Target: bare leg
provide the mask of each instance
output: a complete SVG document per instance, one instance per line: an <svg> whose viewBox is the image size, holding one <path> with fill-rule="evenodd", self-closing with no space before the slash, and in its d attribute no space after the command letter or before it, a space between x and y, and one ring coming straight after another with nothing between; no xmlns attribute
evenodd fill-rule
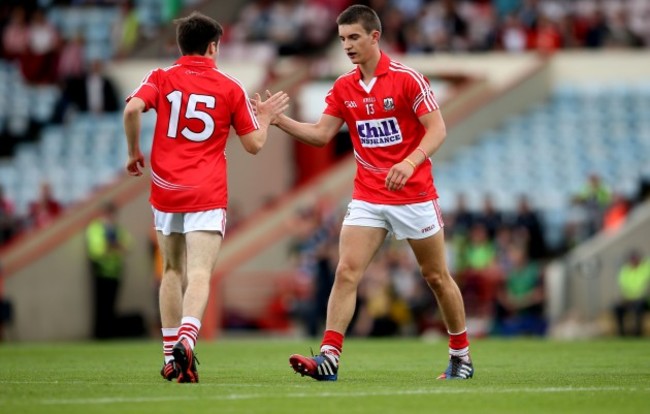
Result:
<svg viewBox="0 0 650 414"><path fill-rule="evenodd" d="M163 275L160 286L159 293L159 304L162 328L176 328L180 325L182 316L182 304L184 277L185 249L185 240L184 235L177 233L172 233L166 237L158 230L157 235L158 243L160 247L163 259Z"/></svg>
<svg viewBox="0 0 650 414"><path fill-rule="evenodd" d="M448 331L452 333L458 333L464 330L466 326L464 305L461 293L456 283L451 276L447 267L445 255L444 234L442 229L439 232L429 238L418 240L408 240L419 263L421 272L428 285L434 294L436 298Z"/></svg>
<svg viewBox="0 0 650 414"><path fill-rule="evenodd" d="M201 320L208 301L210 290L210 280L215 267L222 240L221 234L217 232L199 231L195 231L185 234L187 249L187 287L183 296L183 317L188 316Z"/></svg>
<svg viewBox="0 0 650 414"><path fill-rule="evenodd" d="M387 230L380 228L343 225L341 230L339 246L340 259L336 271L335 279L329 299L327 313L326 329L335 331L344 334L346 331L354 313L355 308L358 285L368 265L386 237Z"/></svg>

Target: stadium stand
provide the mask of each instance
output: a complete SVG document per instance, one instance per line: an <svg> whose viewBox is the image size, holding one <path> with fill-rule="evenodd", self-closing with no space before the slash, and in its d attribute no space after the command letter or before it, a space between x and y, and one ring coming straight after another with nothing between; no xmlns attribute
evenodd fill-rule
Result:
<svg viewBox="0 0 650 414"><path fill-rule="evenodd" d="M488 188L498 208L512 211L518 194L526 194L546 217L552 243L560 243L562 225L566 218L569 200L582 189L587 176L596 172L618 192L631 199L635 198L641 182L647 172L645 155L650 148L650 121L645 114L645 109L650 102L650 84L631 85L620 83L607 85L557 85L549 100L526 113L509 118L501 128L483 134L477 145L465 148L451 160L436 165L436 177L441 189L441 207L450 212L459 192L467 194L470 208L477 209Z"/></svg>

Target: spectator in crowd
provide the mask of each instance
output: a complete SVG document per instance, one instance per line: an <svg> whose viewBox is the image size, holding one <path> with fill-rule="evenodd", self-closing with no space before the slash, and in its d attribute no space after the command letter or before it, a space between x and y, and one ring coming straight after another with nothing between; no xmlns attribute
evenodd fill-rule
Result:
<svg viewBox="0 0 650 414"><path fill-rule="evenodd" d="M537 263L529 260L524 246L513 244L510 248L509 252L512 268L505 275L495 297L495 306L496 304L493 332L497 334L509 336L514 335L545 335L547 322L544 316L544 294L542 273Z"/></svg>
<svg viewBox="0 0 650 414"><path fill-rule="evenodd" d="M30 203L28 209L28 219L27 228L40 228L44 227L53 221L62 211L62 204L54 197L51 186L48 182L41 182L40 191L38 199Z"/></svg>
<svg viewBox="0 0 650 414"><path fill-rule="evenodd" d="M238 21L233 28L233 37L237 40L245 42L257 42L267 40L271 17L271 9L273 2L270 0L256 0L246 4L242 10Z"/></svg>
<svg viewBox="0 0 650 414"><path fill-rule="evenodd" d="M385 254L394 300L391 313L398 324L400 334L415 334L422 333L436 325L440 334L445 334L444 324L437 310L435 299L428 295L426 283L421 278L416 259L406 244L392 239L386 248ZM431 317L437 315L437 321L433 324Z"/></svg>
<svg viewBox="0 0 650 414"><path fill-rule="evenodd" d="M0 247L11 240L18 231L17 220L15 214L15 208L13 203L6 195L4 191L4 187L0 184Z"/></svg>
<svg viewBox="0 0 650 414"><path fill-rule="evenodd" d="M89 113L97 115L119 111L120 107L117 89L112 80L105 73L103 60L96 59L89 63L88 70L80 77L73 77L65 80L61 97L56 107L54 118L55 122L63 122L68 118L71 107L82 113Z"/></svg>
<svg viewBox="0 0 650 414"><path fill-rule="evenodd" d="M27 18L26 10L22 7L17 6L12 9L9 20L2 33L2 42L4 58L11 61L19 61L27 52L29 47L30 37L29 28Z"/></svg>
<svg viewBox="0 0 650 414"><path fill-rule="evenodd" d="M43 9L38 8L33 13L29 27L29 37L28 50L21 62L21 66L23 74L27 82L38 85L41 84L51 84L56 82L58 59L58 52L60 37L58 32L54 25L49 22Z"/></svg>
<svg viewBox="0 0 650 414"><path fill-rule="evenodd" d="M588 221L589 236L593 235L602 228L602 221L604 212L611 202L611 191L598 174L591 173L586 184L577 197L582 201L587 213Z"/></svg>
<svg viewBox="0 0 650 414"><path fill-rule="evenodd" d="M606 17L602 10L598 9L594 9L588 18L584 42L585 47L590 48L601 48L605 46L609 35L609 29Z"/></svg>
<svg viewBox="0 0 650 414"><path fill-rule="evenodd" d="M469 232L469 231L477 220L476 214L469 210L465 194L459 192L456 198L456 205L454 210L452 214L454 218L453 219L454 226L453 227L453 231L465 234Z"/></svg>
<svg viewBox="0 0 650 414"><path fill-rule="evenodd" d="M324 203L317 203L313 206L299 209L289 224L293 237L290 254L296 268L296 272L302 282L295 281L301 285L309 285L308 291L312 293L307 297L301 295L297 296L293 307L295 316L302 320L309 336L316 337L325 319L328 298L334 279L334 271L337 261L337 232L340 213L338 209L327 209Z"/></svg>
<svg viewBox="0 0 650 414"><path fill-rule="evenodd" d="M270 41L278 46L278 51L279 55L292 55L300 53L302 49L301 44L301 22L297 15L297 11L293 0L281 0L273 3L271 9L269 30L267 34Z"/></svg>
<svg viewBox="0 0 650 414"><path fill-rule="evenodd" d="M524 51L527 49L528 37L526 29L521 21L513 14L510 14L505 17L500 36L500 41L503 48L506 52L519 53Z"/></svg>
<svg viewBox="0 0 650 414"><path fill-rule="evenodd" d="M277 333L288 333L293 327L294 306L297 300L301 300L305 299L300 281L295 278L293 274L277 277L274 282L274 290L268 303L259 317L250 322L251 326L266 332Z"/></svg>
<svg viewBox="0 0 650 414"><path fill-rule="evenodd" d="M523 233L523 238L527 241L528 249L528 256L533 260L544 258L547 253L547 247L542 223L539 216L538 212L533 209L527 197L523 194L519 199L513 222L513 227L518 231Z"/></svg>
<svg viewBox="0 0 650 414"><path fill-rule="evenodd" d="M563 233L562 237L563 241L562 251L568 251L591 236L591 226L589 218L589 214L587 210L586 203L580 196L576 195L571 198L569 207L563 227Z"/></svg>
<svg viewBox="0 0 650 414"><path fill-rule="evenodd" d="M69 79L82 78L86 69L85 60L85 53L84 49L85 41L83 35L77 34L69 39L64 39L61 49L57 70L57 75L60 82L64 85Z"/></svg>
<svg viewBox="0 0 650 414"><path fill-rule="evenodd" d="M125 256L131 243L131 236L123 226L119 225L117 218L117 207L112 203L108 202L102 208L102 216L92 221L86 229L86 239L87 253L93 284L93 304L94 308L93 325L93 333L95 338L104 339L115 337L118 333L118 325L116 313L116 301L123 275Z"/></svg>
<svg viewBox="0 0 650 414"><path fill-rule="evenodd" d="M648 308L650 297L650 260L643 257L639 251L634 250L629 253L625 262L621 267L618 274L618 284L620 295L620 299L615 305L613 309L619 335L624 336L630 335L637 336L642 336L643 332L643 319ZM632 330L628 330L627 318L630 313L633 318Z"/></svg>
<svg viewBox="0 0 650 414"><path fill-rule="evenodd" d="M377 337L392 336L399 333L400 325L409 317L405 315L405 304L397 298L391 282L385 255L378 255L368 267L364 278L359 286L358 295L359 307L357 321L352 327L354 335Z"/></svg>
<svg viewBox="0 0 650 414"><path fill-rule="evenodd" d="M465 299L468 317L485 318L491 316L491 306L493 299L495 282L500 273L497 264L496 247L493 240L489 235L486 225L479 222L474 224L470 231L467 243L460 253L458 278L461 291Z"/></svg>
<svg viewBox="0 0 650 414"><path fill-rule="evenodd" d="M497 209L490 194L485 194L483 200L483 205L481 211L477 215L476 220L482 224L485 228L489 239L493 240L497 231L504 223L504 217L502 212Z"/></svg>
<svg viewBox="0 0 650 414"><path fill-rule="evenodd" d="M415 53L445 51L482 51L500 48L513 53L534 50L547 54L562 48L638 47L644 45L650 37L650 31L646 27L644 17L650 15L650 2L624 2L618 7L610 7L598 2L559 2L548 0L521 0L467 1L447 0L435 1L413 0L372 0L367 2L379 15L384 25L383 47L391 53ZM278 2L257 0L248 4L242 11L238 22L234 25L233 38L236 42L280 42L279 54L306 53L318 50L332 36L332 26L327 24L326 11L334 15L351 2L342 0L335 3L322 0L285 0ZM316 33L317 42L309 41Z"/></svg>
<svg viewBox="0 0 650 414"><path fill-rule="evenodd" d="M335 31L335 27L332 23L332 18L348 1L298 0L283 0L274 2L267 0L256 0L247 4L242 11L238 20L233 26L232 39L237 42L267 43L279 55L300 55L311 54L319 51L331 41Z"/></svg>
<svg viewBox="0 0 650 414"><path fill-rule="evenodd" d="M331 22L333 17L336 6L327 1L317 0L299 0L299 6L300 10L299 15L302 22L301 27L301 35L305 43L305 52L310 52L319 51L329 43L335 33L334 27Z"/></svg>
<svg viewBox="0 0 650 414"><path fill-rule="evenodd" d="M605 209L603 217L603 230L610 232L620 229L624 225L631 207L630 202L622 193L615 192L612 197L612 201L609 206Z"/></svg>
<svg viewBox="0 0 650 414"><path fill-rule="evenodd" d="M111 42L115 58L119 60L128 55L134 48L138 39L140 27L137 11L134 0L125 0L120 2L118 18L115 20L111 30Z"/></svg>
<svg viewBox="0 0 650 414"><path fill-rule="evenodd" d="M521 4L515 12L517 18L526 29L531 30L538 26L538 22L540 18L539 1L537 0L518 0Z"/></svg>
<svg viewBox="0 0 650 414"><path fill-rule="evenodd" d="M533 48L542 54L550 55L562 47L562 37L556 22L544 15L541 15L537 22L537 28L533 35Z"/></svg>
<svg viewBox="0 0 650 414"><path fill-rule="evenodd" d="M464 17L459 12L456 0L443 0L442 5L443 9L442 14L442 22L444 29L444 40L442 43L442 49L457 51L469 50L468 37L468 24Z"/></svg>
<svg viewBox="0 0 650 414"><path fill-rule="evenodd" d="M515 244L526 246L529 244L529 239L526 233L522 231L513 225L504 225L498 229L497 233L493 242L495 247L495 265L499 272L498 278L500 277L508 272L512 269L513 265L510 251L512 246Z"/></svg>

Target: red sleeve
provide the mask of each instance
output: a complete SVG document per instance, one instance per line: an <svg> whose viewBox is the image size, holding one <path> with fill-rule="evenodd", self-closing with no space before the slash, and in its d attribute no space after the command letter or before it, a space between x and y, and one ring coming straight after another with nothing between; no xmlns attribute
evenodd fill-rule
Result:
<svg viewBox="0 0 650 414"><path fill-rule="evenodd" d="M404 90L407 95L407 100L412 103L412 109L418 117L439 109L439 106L435 98L434 92L431 89L429 80L424 76L418 73L414 73L406 76Z"/></svg>
<svg viewBox="0 0 650 414"><path fill-rule="evenodd" d="M142 82L126 99L127 103L132 97L137 97L143 100L146 106L145 111L156 107L156 104L159 92L159 86L158 88L160 74L160 70L153 70L146 75Z"/></svg>
<svg viewBox="0 0 650 414"><path fill-rule="evenodd" d="M245 135L255 130L259 129L259 125L253 109L246 92L241 85L235 83L231 96L233 97L231 109L232 113L232 124L238 136Z"/></svg>
<svg viewBox="0 0 650 414"><path fill-rule="evenodd" d="M323 113L329 115L342 119L343 119L343 115L341 109L340 109L338 100L335 97L335 88L336 84L331 88L328 93L325 100L326 102L326 107Z"/></svg>

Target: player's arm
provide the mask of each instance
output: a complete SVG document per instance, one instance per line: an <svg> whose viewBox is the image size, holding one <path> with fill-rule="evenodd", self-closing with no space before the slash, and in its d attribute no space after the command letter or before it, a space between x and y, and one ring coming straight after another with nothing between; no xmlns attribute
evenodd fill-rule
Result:
<svg viewBox="0 0 650 414"><path fill-rule="evenodd" d="M257 116L257 120L259 124L259 128L249 133L240 136L241 143L246 151L252 154L257 154L261 149L265 143L268 135L268 129L272 121L288 107L289 99L288 95L281 91L271 96L267 90L268 98L266 101L262 101L260 95L256 94L255 99L250 100L254 105L254 111Z"/></svg>
<svg viewBox="0 0 650 414"><path fill-rule="evenodd" d="M446 128L444 120L439 109L418 117L420 121L425 128L426 132L421 141L417 149L407 157L410 160L418 165L437 152L437 151L443 143L446 137Z"/></svg>
<svg viewBox="0 0 650 414"><path fill-rule="evenodd" d="M402 189L408 180L414 173L416 168L437 151L444 141L446 137L446 127L439 109L428 113L419 117L420 121L425 128L425 133L417 149L391 168L386 178L386 187L390 190L394 191Z"/></svg>
<svg viewBox="0 0 650 414"><path fill-rule="evenodd" d="M142 176L141 167L145 167L144 158L139 147L140 139L141 114L146 108L145 102L141 99L137 97L131 97L125 107L123 115L123 124L127 142L128 156L128 160L126 164L126 169L128 174L134 176Z"/></svg>
<svg viewBox="0 0 650 414"><path fill-rule="evenodd" d="M317 123L305 123L297 121L281 113L276 119L274 124L285 132L301 142L312 146L321 147L325 146L335 136L342 126L344 121L341 119L327 114L323 114Z"/></svg>

